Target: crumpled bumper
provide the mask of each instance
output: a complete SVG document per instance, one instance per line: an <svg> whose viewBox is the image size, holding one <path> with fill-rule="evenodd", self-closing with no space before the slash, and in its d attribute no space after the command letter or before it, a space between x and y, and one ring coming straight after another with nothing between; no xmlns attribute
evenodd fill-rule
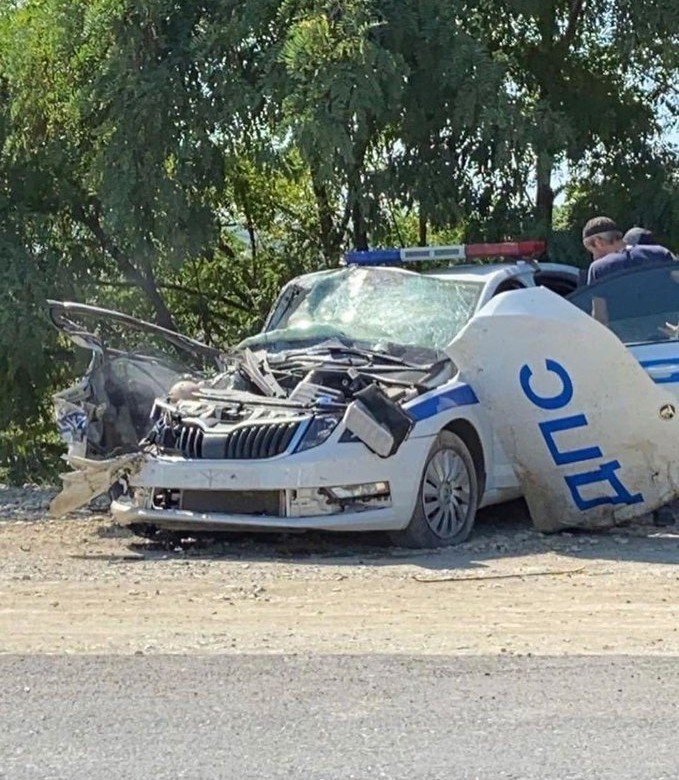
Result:
<svg viewBox="0 0 679 780"><path fill-rule="evenodd" d="M112 504L113 515L122 525L147 524L169 529L215 529L244 528L350 530L397 530L408 524L417 499L423 464L433 437L409 438L394 456L383 459L373 454L360 442L339 443L334 441L309 451L270 459L266 461L190 460L175 456L147 456L141 469L132 475L129 480L132 496L122 496ZM279 491L283 494L384 482L389 485L389 500L377 507L366 506L356 511L355 505L349 504L334 512L307 510L302 517L280 512L241 513L230 500L231 508L228 512L220 511L219 501L215 501L215 511L188 510L180 506L169 508L155 505L151 497L159 490L196 495L241 494L256 495Z"/></svg>
<svg viewBox="0 0 679 780"><path fill-rule="evenodd" d="M111 510L116 522L123 526L148 525L169 530L195 531L272 530L378 531L398 530L404 527L403 510L392 506L378 509L368 509L357 512L345 512L335 515L323 515L295 518L260 515L230 514L214 512L204 513L182 510L171 510L151 509L135 506L130 500L118 499L112 503Z"/></svg>
<svg viewBox="0 0 679 780"><path fill-rule="evenodd" d="M106 493L113 484L120 479L126 479L143 465L143 455L139 453L132 453L105 460L94 460L69 454L67 461L75 470L61 474L63 489L52 501L50 505L50 514L59 517L85 505L95 498Z"/></svg>

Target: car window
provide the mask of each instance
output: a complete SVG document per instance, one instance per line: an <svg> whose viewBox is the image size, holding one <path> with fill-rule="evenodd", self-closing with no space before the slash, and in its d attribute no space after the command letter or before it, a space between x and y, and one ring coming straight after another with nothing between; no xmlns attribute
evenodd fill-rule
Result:
<svg viewBox="0 0 679 780"><path fill-rule="evenodd" d="M625 343L654 342L679 339L679 264L668 264L640 270L636 269L606 278L595 284L577 289L568 299L573 304L608 326Z"/></svg>
<svg viewBox="0 0 679 780"><path fill-rule="evenodd" d="M498 286L493 294L493 297L501 293L509 291L524 289L526 286L523 281L515 278L511 278L503 281Z"/></svg>
<svg viewBox="0 0 679 780"><path fill-rule="evenodd" d="M562 272L542 271L535 272L534 280L536 285L545 287L565 298L576 289L578 285L578 278L570 274Z"/></svg>

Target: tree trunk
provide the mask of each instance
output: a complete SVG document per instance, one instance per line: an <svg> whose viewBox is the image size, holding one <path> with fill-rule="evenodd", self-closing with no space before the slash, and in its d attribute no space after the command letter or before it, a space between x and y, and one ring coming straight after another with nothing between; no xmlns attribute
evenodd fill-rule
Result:
<svg viewBox="0 0 679 780"><path fill-rule="evenodd" d="M549 237L552 229L554 194L552 187L554 160L551 134L541 127L537 142L536 157L536 173L537 185L535 214L538 230L543 237ZM558 0L545 0L539 4L538 25L541 40L539 48L544 63L553 63L556 55L555 48L559 28L557 10ZM550 68L543 67L536 72L538 88L538 105L542 105L550 115L552 111L551 91L554 87L555 75ZM580 0L571 0L571 8L580 5ZM579 13L574 11L576 21ZM571 23L569 15L569 29Z"/></svg>
<svg viewBox="0 0 679 780"><path fill-rule="evenodd" d="M553 220L554 192L552 186L553 164L553 159L551 155L543 151L538 153L537 160L537 184L536 207L535 215L540 232L547 236L551 233Z"/></svg>
<svg viewBox="0 0 679 780"><path fill-rule="evenodd" d="M422 209L421 204L420 206L418 217L418 245L423 247L427 245L427 218Z"/></svg>
<svg viewBox="0 0 679 780"><path fill-rule="evenodd" d="M331 264L336 263L339 250L337 239L337 231L334 220L334 213L330 204L326 187L322 184L318 183L314 178L312 182L312 186L316 202L319 220L321 248L326 263Z"/></svg>
<svg viewBox="0 0 679 780"><path fill-rule="evenodd" d="M115 243L109 238L95 213L87 212L83 207L76 210L77 219L91 231L103 251L107 253L114 261L125 278L130 282L141 289L151 304L155 312L155 320L158 325L172 331L177 331L173 318L155 280L150 263L148 263L144 273L129 260Z"/></svg>
<svg viewBox="0 0 679 780"><path fill-rule="evenodd" d="M352 218L353 228L354 248L358 250L367 250L368 248L367 231L359 200L355 197L352 207Z"/></svg>
<svg viewBox="0 0 679 780"><path fill-rule="evenodd" d="M176 325L163 297L159 290L154 278L139 274L138 279L138 283L153 307L155 312L155 319L157 324L169 330L177 331Z"/></svg>
<svg viewBox="0 0 679 780"><path fill-rule="evenodd" d="M365 157L368 147L370 136L369 132L362 140L356 142L354 146L354 161L347 180L348 190L348 203L351 208L354 248L363 251L368 250L367 226L361 203Z"/></svg>

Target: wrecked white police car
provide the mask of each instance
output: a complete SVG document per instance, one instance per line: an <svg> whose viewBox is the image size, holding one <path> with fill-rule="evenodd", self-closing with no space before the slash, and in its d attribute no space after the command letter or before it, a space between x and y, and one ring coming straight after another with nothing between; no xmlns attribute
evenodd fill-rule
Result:
<svg viewBox="0 0 679 780"><path fill-rule="evenodd" d="M464 247L350 253L347 266L300 277L284 287L261 332L226 353L134 318L79 304L49 302L53 323L93 355L84 380L55 397L59 429L69 446L67 459L74 468L53 508L60 514L112 487L115 519L140 534L153 536L160 530L187 533L268 529L385 530L400 544L428 547L459 543L470 534L478 507L525 495L535 524L542 529L615 523L662 505L677 496L679 357L679 271L671 267L631 273L577 291L577 268L523 261L490 265L459 265L422 274L388 265L396 260L464 257ZM141 334L142 345L116 350L103 333L122 329ZM522 253L535 247L515 244L491 247L493 255ZM160 336L175 355L162 355L143 341ZM213 363L213 372L187 368L187 360ZM608 328L589 315L604 308ZM87 329L85 321L98 321L100 330Z"/></svg>

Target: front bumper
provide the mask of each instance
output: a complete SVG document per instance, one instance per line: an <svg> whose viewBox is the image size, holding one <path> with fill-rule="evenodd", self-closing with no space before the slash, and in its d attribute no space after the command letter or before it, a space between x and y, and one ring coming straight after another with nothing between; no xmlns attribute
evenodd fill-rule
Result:
<svg viewBox="0 0 679 780"><path fill-rule="evenodd" d="M404 527L402 512L393 507L341 513L336 515L323 515L297 518L256 515L225 514L216 512L202 513L183 510L172 510L150 509L135 506L130 502L119 500L113 502L111 510L116 521L123 526L147 525L169 530L182 531L279 530L372 531L396 530Z"/></svg>
<svg viewBox="0 0 679 780"><path fill-rule="evenodd" d="M289 529L348 530L397 530L405 527L410 520L417 498L423 465L433 437L408 438L394 456L383 459L372 453L360 442L339 443L336 439L306 452L272 458L265 461L191 460L175 456L149 456L141 470L129 479L135 495L145 494L144 502L123 497L112 504L113 516L123 525L150 525L170 530ZM390 488L390 505L353 511L351 506L335 514L324 512L301 517L262 513L248 514L234 511L233 503L230 511L191 511L179 508L161 508L148 504L148 493L153 490L225 492L313 490L386 481Z"/></svg>

